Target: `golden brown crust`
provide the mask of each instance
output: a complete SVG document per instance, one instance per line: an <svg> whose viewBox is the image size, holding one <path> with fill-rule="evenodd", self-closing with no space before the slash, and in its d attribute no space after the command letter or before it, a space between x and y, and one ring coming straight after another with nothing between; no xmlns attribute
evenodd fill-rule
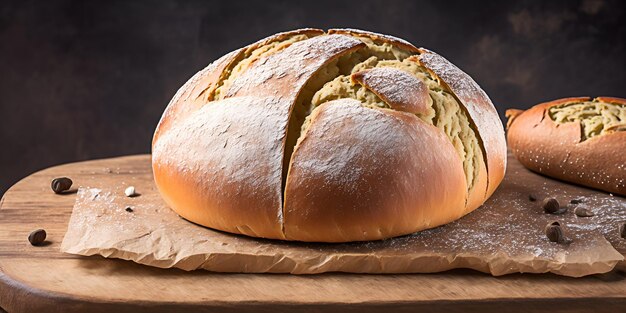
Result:
<svg viewBox="0 0 626 313"><path fill-rule="evenodd" d="M516 157L523 165L532 170L552 177L622 195L626 195L626 158L623 152L626 151L626 132L615 132L602 135L583 140L580 122L572 122L561 124L554 122L548 115L548 111L551 107L570 103L590 101L590 97L577 97L556 100L539 104L518 115L511 123L507 135L509 146ZM624 103L624 99L603 97L594 99L598 101Z"/></svg>
<svg viewBox="0 0 626 313"><path fill-rule="evenodd" d="M462 165L454 148L446 136L437 128L424 122L412 114L385 109L365 108L358 101L351 99L340 99L323 104L314 110L309 127L294 150L285 193L285 236L290 240L336 242L380 239L406 234L441 225L457 219L465 213L466 185Z"/></svg>
<svg viewBox="0 0 626 313"><path fill-rule="evenodd" d="M407 81L407 88L388 89L374 80L376 72L358 73L354 78L381 97L395 110L366 108L350 100L339 100L319 106L312 114L309 127L298 141L290 162L285 146L287 136L294 133L289 127L295 104L311 78L339 57L365 47L365 43L353 37L366 37L374 41L392 44L417 53L418 49L401 39L357 30L332 30L320 37L323 31L308 29L278 34L228 54L198 74L183 86L166 110L153 139L153 168L157 186L166 201L177 213L195 223L230 232L274 239L335 242L382 239L437 226L454 220L476 208L485 201L488 194L486 164L479 164L478 178L469 196L462 160L445 133L408 112L419 113L425 108L426 94L420 91L421 81ZM268 50L253 51L275 41L281 41L298 34L307 34L307 38L284 42ZM487 123L475 123L483 136L498 136L499 132ZM476 111L484 115L498 114L483 107L492 103L470 103L462 93L463 105L478 105ZM470 78L462 72L450 77L440 75L442 80ZM327 178L347 170L353 179L340 175L335 180ZM467 92L451 82L453 92ZM328 172L318 171L325 164L331 166ZM493 189L499 183L496 172Z"/></svg>
<svg viewBox="0 0 626 313"><path fill-rule="evenodd" d="M426 68L446 86L452 91L466 111L482 146L486 165L481 165L478 181L468 201L468 208L472 210L480 205L491 196L504 177L506 166L506 142L502 124L497 112L488 96L472 78L443 57L427 49L421 48L421 53L418 57L420 64Z"/></svg>
<svg viewBox="0 0 626 313"><path fill-rule="evenodd" d="M280 42L299 35L305 35L310 38L313 37L323 35L325 31L318 29L310 28L301 29L278 33L268 37L260 40L245 47L241 49L241 51L238 55L236 61L241 61L241 58L255 50L274 42ZM222 73L226 73L230 74L230 70L234 68L237 62L230 63L230 67ZM207 100L214 100L213 94L211 94L215 91L215 87L210 91L211 93ZM220 77L221 79L225 79L225 77ZM225 90L224 93L228 92L228 90ZM254 64L254 61L251 63Z"/></svg>
<svg viewBox="0 0 626 313"><path fill-rule="evenodd" d="M292 44L289 48L270 56L262 62L255 63L237 78L226 92L225 98L248 95L259 96L288 97L294 101L305 83L316 71L331 60L364 46L361 42L350 37L338 35L327 35L313 38Z"/></svg>
<svg viewBox="0 0 626 313"><path fill-rule="evenodd" d="M274 98L252 97L242 97L217 101L203 107L188 118L174 125L160 137L153 148L153 170L156 184L165 201L181 216L198 224L230 232L268 238L282 239L281 194L282 132L287 121L289 102Z"/></svg>
<svg viewBox="0 0 626 313"><path fill-rule="evenodd" d="M212 102L185 119L177 121L176 126L155 140L153 148L153 166L156 183L161 194L174 211L196 223L213 228L253 236L278 239L284 239L282 228L282 169L285 140L290 113L300 90L310 77L325 64L365 44L348 36L333 35L317 37L295 43L288 47L250 65L232 84L225 94L226 99ZM282 75L273 76L279 69Z"/></svg>
<svg viewBox="0 0 626 313"><path fill-rule="evenodd" d="M324 34L324 30L310 28L296 30L279 33L260 40L247 46L228 53L210 64L207 67L196 74L183 85L168 105L158 125L153 138L153 144L159 137L161 133L177 120L181 121L208 102L219 83L224 78L223 75L227 69L232 68L247 50L252 50L275 41L280 41L292 36L304 34L312 37ZM198 100L201 95L206 95L206 99Z"/></svg>

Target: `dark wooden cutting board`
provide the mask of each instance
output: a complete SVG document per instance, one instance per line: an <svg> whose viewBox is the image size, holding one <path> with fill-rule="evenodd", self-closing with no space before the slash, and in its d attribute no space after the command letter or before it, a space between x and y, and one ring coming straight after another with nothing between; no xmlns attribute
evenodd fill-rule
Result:
<svg viewBox="0 0 626 313"><path fill-rule="evenodd" d="M370 275L334 273L315 275L261 274L223 274L204 271L185 272L177 269L158 269L120 260L70 255L59 252L59 247L65 233L75 197L74 193L56 195L49 190L51 178L67 175L80 185L87 185L91 182L130 180L150 172L150 158L147 154L62 165L40 171L21 180L5 194L0 203L0 307L9 312L119 312L123 311L148 312L196 311L201 312L308 312L322 309L361 312L431 312L444 310L454 312L527 312L531 311L560 312L623 312L626 305L626 273L616 270L610 273L579 278L571 278L548 274L518 274L496 277L469 270L457 270L434 274L388 275ZM26 239L31 230L43 227L48 233L49 244L42 247L32 247ZM509 158L509 170L524 171L524 175L537 175L526 171L513 159Z"/></svg>

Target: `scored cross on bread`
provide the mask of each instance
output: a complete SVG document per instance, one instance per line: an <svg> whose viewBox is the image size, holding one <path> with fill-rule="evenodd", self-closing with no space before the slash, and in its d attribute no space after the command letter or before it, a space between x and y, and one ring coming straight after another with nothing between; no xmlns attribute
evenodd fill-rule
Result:
<svg viewBox="0 0 626 313"><path fill-rule="evenodd" d="M258 237L303 241L340 242L382 239L407 234L451 222L479 207L495 190L503 178L506 165L506 148L502 125L490 99L471 78L441 56L394 37L356 30L329 30L303 29L275 35L230 53L216 61L190 79L177 93L164 112L153 139L153 168L156 183L163 198L179 215L195 223L224 231Z"/></svg>

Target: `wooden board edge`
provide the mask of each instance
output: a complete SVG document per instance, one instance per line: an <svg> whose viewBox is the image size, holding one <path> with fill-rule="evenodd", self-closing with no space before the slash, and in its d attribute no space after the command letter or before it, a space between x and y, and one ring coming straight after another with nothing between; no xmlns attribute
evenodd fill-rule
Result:
<svg viewBox="0 0 626 313"><path fill-rule="evenodd" d="M288 300L277 301L273 300L265 301L214 301L185 303L181 302L164 302L139 300L135 301L126 299L103 301L93 297L79 296L53 291L48 291L31 287L8 276L0 266L0 307L12 313L29 312L108 312L144 312L148 313L177 311L198 312L309 312L313 311L372 312L439 312L443 311L460 312L492 312L506 310L510 313L525 312L616 312L626 306L626 294L614 296L546 298L495 298L471 299L407 300L351 302L327 301L296 302Z"/></svg>
<svg viewBox="0 0 626 313"><path fill-rule="evenodd" d="M626 306L626 295L622 297L560 298L555 299L545 298L510 298L467 300L389 301L353 303L321 302L313 303L297 303L286 301L272 301L266 302L248 301L236 302L222 301L190 303L186 304L140 301L102 301L53 292L51 293L31 288L11 279L0 272L0 306L12 313L45 311L50 313L61 312L143 312L147 313L177 311L202 312L303 312L333 310L345 312L419 312L438 312L442 311L463 312L480 312L500 310L506 310L510 313L534 311L533 312L585 312L589 311L598 312L616 312ZM15 293L7 292L10 287ZM575 311L569 311L568 308L575 308Z"/></svg>
<svg viewBox="0 0 626 313"><path fill-rule="evenodd" d="M138 300L136 301L124 299L104 301L94 297L80 296L34 288L10 277L0 268L0 306L11 313L28 312L117 312L168 312L173 311L208 312L302 312L335 310L349 312L435 312L445 311L458 312L492 312L506 310L510 313L523 312L560 312L574 308L574 312L616 312L626 306L626 294L613 296L579 297L551 298L547 297L543 298L494 298L472 299L406 300L350 302L337 301L299 302L287 300L277 301L273 300L263 301L233 301L181 302L166 302Z"/></svg>

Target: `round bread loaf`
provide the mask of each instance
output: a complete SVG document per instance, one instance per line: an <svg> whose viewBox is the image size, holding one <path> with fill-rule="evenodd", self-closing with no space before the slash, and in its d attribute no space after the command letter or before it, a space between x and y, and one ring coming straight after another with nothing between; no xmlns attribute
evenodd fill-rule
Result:
<svg viewBox="0 0 626 313"><path fill-rule="evenodd" d="M334 29L327 32L315 29L303 29L274 35L223 56L192 77L174 96L157 126L152 145L152 163L156 184L163 198L179 215L195 223L223 231L265 238L316 242L340 242L374 240L403 235L449 223L476 209L492 194L503 178L506 165L506 146L502 124L494 107L486 94L470 77L439 55L396 38L357 30Z"/></svg>
<svg viewBox="0 0 626 313"><path fill-rule="evenodd" d="M525 111L511 109L506 112L508 119L508 143L515 157L526 167L533 171L566 181L626 196L626 99L607 97L600 97L593 99L588 97L561 99L539 104Z"/></svg>

